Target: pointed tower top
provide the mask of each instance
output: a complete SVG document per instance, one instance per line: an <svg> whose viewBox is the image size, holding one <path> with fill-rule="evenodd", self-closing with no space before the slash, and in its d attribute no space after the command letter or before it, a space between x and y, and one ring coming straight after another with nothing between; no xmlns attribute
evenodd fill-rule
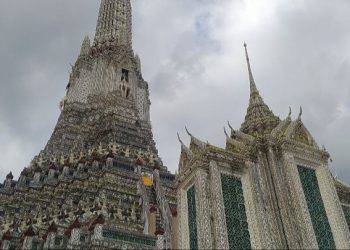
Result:
<svg viewBox="0 0 350 250"><path fill-rule="evenodd" d="M131 47L132 43L132 16L131 5L130 0L101 0L101 2L94 41L94 45L102 44L108 42L119 45L126 45Z"/></svg>
<svg viewBox="0 0 350 250"><path fill-rule="evenodd" d="M88 35L86 35L83 41L82 46L80 52L80 56L85 56L89 54L91 45L90 44L90 40Z"/></svg>
<svg viewBox="0 0 350 250"><path fill-rule="evenodd" d="M250 61L248 53L247 44L244 42L245 53L246 57L247 64L249 76L250 86L250 91L251 95L254 94L260 95L259 94L258 89L257 89L253 75L250 63Z"/></svg>
<svg viewBox="0 0 350 250"><path fill-rule="evenodd" d="M241 131L247 134L263 133L270 132L279 122L279 118L275 116L269 108L264 102L256 86L252 71L246 43L244 43L245 52L248 70L249 75L250 87L250 95L249 104L246 115L245 120L241 127Z"/></svg>

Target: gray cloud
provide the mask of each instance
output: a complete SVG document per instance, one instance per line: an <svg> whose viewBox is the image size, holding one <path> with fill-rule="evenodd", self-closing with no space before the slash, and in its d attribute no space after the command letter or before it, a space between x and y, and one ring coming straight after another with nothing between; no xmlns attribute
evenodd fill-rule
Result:
<svg viewBox="0 0 350 250"><path fill-rule="evenodd" d="M347 151L350 147L349 129L350 117L350 101L349 32L347 26L349 22L350 3L345 0L328 1L324 0L268 0L144 0L133 1L134 13L134 48L141 58L144 78L150 82L154 132L161 157L173 172L176 168L180 150L176 140L178 130L186 140L183 128L186 124L196 136L220 146L224 145L223 125L229 120L235 127L239 127L244 118L248 99L248 83L242 44L244 40L248 42L255 78L265 100L278 116L285 116L291 105L295 114L301 104L304 109L304 122L319 143L327 147L333 158L332 169L340 177L350 184L350 157ZM76 0L72 1L54 0L38 0L24 1L2 0L0 4L0 150L0 173L2 178L12 169L17 175L41 149L49 138L59 114L57 104L63 96L68 77L69 63L73 63L85 33L93 34L97 18L99 1Z"/></svg>

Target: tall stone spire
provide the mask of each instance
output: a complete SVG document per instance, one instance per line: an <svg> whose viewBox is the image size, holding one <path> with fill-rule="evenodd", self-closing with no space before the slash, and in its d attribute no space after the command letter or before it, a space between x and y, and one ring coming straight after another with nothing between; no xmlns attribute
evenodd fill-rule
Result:
<svg viewBox="0 0 350 250"><path fill-rule="evenodd" d="M279 118L274 115L273 113L265 103L258 90L254 79L251 67L246 43L244 43L245 52L248 70L250 85L250 95L249 104L246 115L245 120L241 127L241 131L246 132L244 133L250 134L270 132L279 122Z"/></svg>
<svg viewBox="0 0 350 250"><path fill-rule="evenodd" d="M43 152L46 155L65 155L82 147L89 148L98 147L99 143L108 144L111 140L121 145L146 149L157 155L157 151L151 130L149 90L147 82L141 76L141 63L132 50L131 33L131 5L130 0L100 0L100 7L95 36L92 47L88 37L84 39L78 59L72 69L69 79L66 95L60 104L62 111L52 135Z"/></svg>
<svg viewBox="0 0 350 250"><path fill-rule="evenodd" d="M250 63L250 61L247 49L247 45L248 44L244 43L245 52L247 64L249 76L250 86L250 94L256 96L260 97L260 99L262 99L259 94L259 92L256 86L252 71Z"/></svg>
<svg viewBox="0 0 350 250"><path fill-rule="evenodd" d="M130 0L101 0L101 2L95 36L94 43L95 46L106 42L110 42L114 44L121 45L126 45L131 47L132 43L132 20L131 5Z"/></svg>

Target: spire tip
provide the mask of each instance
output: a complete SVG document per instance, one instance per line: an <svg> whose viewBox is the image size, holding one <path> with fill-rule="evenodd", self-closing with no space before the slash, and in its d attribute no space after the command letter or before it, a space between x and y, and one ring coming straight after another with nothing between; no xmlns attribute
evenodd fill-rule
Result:
<svg viewBox="0 0 350 250"><path fill-rule="evenodd" d="M192 135L189 131L186 125L185 128L185 129L187 133L191 138L192 136Z"/></svg>
<svg viewBox="0 0 350 250"><path fill-rule="evenodd" d="M289 109L288 118L291 118L292 113L292 109L289 105Z"/></svg>
<svg viewBox="0 0 350 250"><path fill-rule="evenodd" d="M180 136L178 132L177 131L177 136L180 143L183 144L183 143Z"/></svg>
<svg viewBox="0 0 350 250"><path fill-rule="evenodd" d="M300 106L299 117L298 115L298 120L302 120L301 119L303 112L302 106Z"/></svg>
<svg viewBox="0 0 350 250"><path fill-rule="evenodd" d="M226 127L224 125L223 130L224 128L224 133L228 139L229 136L226 130Z"/></svg>
<svg viewBox="0 0 350 250"><path fill-rule="evenodd" d="M234 130L229 121L227 121L227 123L229 127L231 130L232 132Z"/></svg>

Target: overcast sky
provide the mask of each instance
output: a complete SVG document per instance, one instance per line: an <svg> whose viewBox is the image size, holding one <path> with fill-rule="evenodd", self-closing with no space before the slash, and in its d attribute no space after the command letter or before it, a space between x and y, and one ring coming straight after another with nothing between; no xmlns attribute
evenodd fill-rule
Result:
<svg viewBox="0 0 350 250"><path fill-rule="evenodd" d="M350 131L350 32L350 0L176 0L133 0L134 49L141 57L143 75L150 85L152 106L151 115L155 137L160 155L170 170L174 172L177 167L180 149L175 135L178 130L187 143L188 139L184 130L185 124L197 137L223 147L225 143L223 127L228 119L234 127L239 128L245 116L249 94L249 85L242 43L247 41L256 82L266 102L274 112L282 118L287 115L289 106L293 107L293 116L297 117L299 105L304 109L303 121L320 145L325 145L332 157L331 170L340 178L350 184ZM52 132L59 115L58 103L62 99L68 79L70 63L74 63L85 33L93 37L100 1L92 0L0 0L0 181L11 169L17 178L21 169L29 164L30 160L43 148Z"/></svg>

